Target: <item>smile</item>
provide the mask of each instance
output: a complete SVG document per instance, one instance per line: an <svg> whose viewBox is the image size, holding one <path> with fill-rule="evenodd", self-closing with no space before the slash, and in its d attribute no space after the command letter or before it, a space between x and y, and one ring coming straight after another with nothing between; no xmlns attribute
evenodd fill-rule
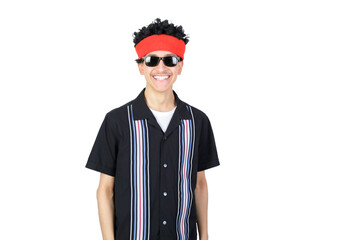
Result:
<svg viewBox="0 0 360 240"><path fill-rule="evenodd" d="M153 76L153 78L155 78L157 80L165 80L169 78L170 76L169 75L163 76L156 75L158 76Z"/></svg>

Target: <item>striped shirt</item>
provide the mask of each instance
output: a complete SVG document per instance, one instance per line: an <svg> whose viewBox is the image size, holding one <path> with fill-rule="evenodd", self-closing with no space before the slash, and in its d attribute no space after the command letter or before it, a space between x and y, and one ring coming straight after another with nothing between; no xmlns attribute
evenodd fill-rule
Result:
<svg viewBox="0 0 360 240"><path fill-rule="evenodd" d="M135 99L106 113L86 164L87 168L115 177L114 185L115 239L120 240L128 239L133 240L197 240L197 217L195 199L195 189L197 181L197 172L201 171L220 165L211 124L206 114L200 110L180 100L174 89L173 91L177 106L165 132L161 128L145 101L145 87Z"/></svg>

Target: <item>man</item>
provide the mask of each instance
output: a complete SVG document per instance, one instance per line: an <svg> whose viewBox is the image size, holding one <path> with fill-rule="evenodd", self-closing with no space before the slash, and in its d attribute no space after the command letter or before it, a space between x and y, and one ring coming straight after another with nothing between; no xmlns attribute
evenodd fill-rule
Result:
<svg viewBox="0 0 360 240"><path fill-rule="evenodd" d="M135 50L138 56L137 60L139 71L146 78L146 86L135 99L108 112L101 126L87 162L86 167L100 172L100 181L97 191L98 206L101 229L104 240L122 240L126 239L135 240L197 240L196 222L201 240L208 240L207 218L208 198L207 184L204 170L220 165L212 129L210 122L205 113L181 100L173 89L173 85L182 70L186 43L189 41L181 26L175 26L166 20L162 21L157 18L154 22L134 33Z"/></svg>

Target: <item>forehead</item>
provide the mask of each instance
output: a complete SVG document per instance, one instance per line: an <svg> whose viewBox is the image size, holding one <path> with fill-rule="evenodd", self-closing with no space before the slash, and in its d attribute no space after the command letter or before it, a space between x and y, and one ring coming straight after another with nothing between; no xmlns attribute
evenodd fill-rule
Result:
<svg viewBox="0 0 360 240"><path fill-rule="evenodd" d="M177 55L169 51L155 51L151 52L145 55L148 56L156 56L160 57L171 56L175 56Z"/></svg>

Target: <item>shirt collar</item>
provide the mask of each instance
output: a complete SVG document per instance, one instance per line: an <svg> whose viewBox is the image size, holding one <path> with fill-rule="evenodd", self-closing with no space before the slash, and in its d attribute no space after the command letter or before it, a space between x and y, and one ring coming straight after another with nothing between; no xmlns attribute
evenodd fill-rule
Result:
<svg viewBox="0 0 360 240"><path fill-rule="evenodd" d="M135 120L144 119L148 119L151 123L151 121L155 121L156 123L156 120L153 114L147 105L145 101L145 95L144 93L146 88L144 88L134 100L133 103L133 115ZM172 90L175 98L176 104L176 108L174 112L173 118L174 118L180 122L180 119L191 119L191 115L186 105L188 105L186 103L181 100L180 99L177 94L174 90Z"/></svg>

